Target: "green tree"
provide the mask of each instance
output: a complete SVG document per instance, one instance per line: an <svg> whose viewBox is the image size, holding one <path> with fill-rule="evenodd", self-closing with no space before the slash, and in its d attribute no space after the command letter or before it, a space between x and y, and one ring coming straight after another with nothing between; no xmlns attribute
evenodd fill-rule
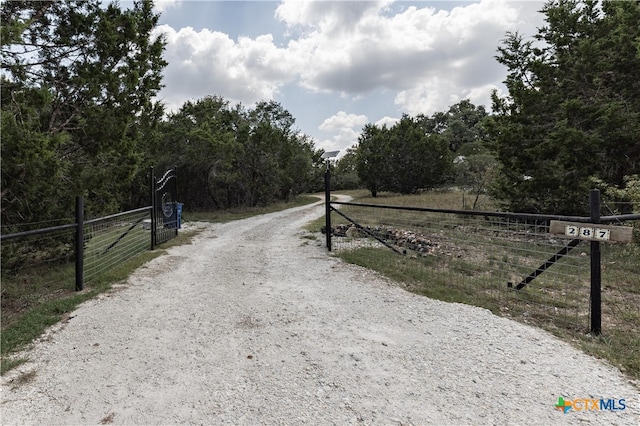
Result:
<svg viewBox="0 0 640 426"><path fill-rule="evenodd" d="M346 153L342 157L338 159L335 167L332 167L331 176L332 189L341 190L346 190L357 189L361 187L361 183L357 171L357 149L354 147L348 149Z"/></svg>
<svg viewBox="0 0 640 426"><path fill-rule="evenodd" d="M73 206L73 197L60 182L69 174L73 162L59 157L56 151L59 146L64 146L68 141L68 135L64 133L47 133L39 131L43 117L47 115L51 105L50 93L46 89L34 88L26 88L20 91L12 91L10 83L3 80L0 86L2 95L2 112L1 116L2 136L2 226L39 221L46 219L69 216L69 206Z"/></svg>
<svg viewBox="0 0 640 426"><path fill-rule="evenodd" d="M484 107L475 105L466 99L453 105L445 112L437 112L429 117L421 115L417 116L427 135L439 135L445 140L451 151L455 153L453 177L453 182L463 188L471 190L475 197L473 208L477 206L481 194L485 193L493 177L493 171L497 164L490 150L488 142L489 139L486 124L489 116Z"/></svg>
<svg viewBox="0 0 640 426"><path fill-rule="evenodd" d="M191 209L224 209L230 207L264 205L277 200L288 200L300 193L309 190L314 184L314 159L316 155L310 138L293 130L294 117L279 104L273 101L257 103L255 109L247 109L239 104L231 107L228 101L219 96L208 96L199 100L186 102L177 113L171 114L161 126L160 143L152 149L151 154L163 168L177 166L179 175L178 186L179 198Z"/></svg>
<svg viewBox="0 0 640 426"><path fill-rule="evenodd" d="M361 182L370 190L373 197L380 191L385 190L408 194L414 193L419 190L432 188L451 179L453 174L453 156L446 139L441 133L433 132L435 126L445 129L436 122L443 116L434 116L432 120L421 116L413 118L404 113L402 118L390 128L368 124L364 127L355 150L356 169Z"/></svg>
<svg viewBox="0 0 640 426"><path fill-rule="evenodd" d="M485 121L488 116L488 114L483 106L476 106L467 99L465 99L451 106L445 115L446 119L445 128L441 133L447 140L450 149L460 155L466 156L483 153L484 149L484 145L488 139L488 134L485 127Z"/></svg>
<svg viewBox="0 0 640 426"><path fill-rule="evenodd" d="M284 154L281 154L279 168L281 175L281 199L288 201L293 197L305 192L312 191L317 173L315 163L317 155L315 150L313 141L309 136L302 134L293 134L285 140Z"/></svg>
<svg viewBox="0 0 640 426"><path fill-rule="evenodd" d="M454 161L455 175L455 184L469 190L474 197L471 209L477 209L481 195L485 193L492 182L497 163L489 148L489 137L486 125L489 116L483 106L476 106L468 100L464 100L450 107L446 114L447 125L443 135L447 140L450 148L457 154Z"/></svg>
<svg viewBox="0 0 640 426"><path fill-rule="evenodd" d="M161 126L161 141L151 153L162 173L165 168L178 167L178 193L180 200L192 209L221 209L241 204L238 198L239 163L241 146L236 137L236 129L243 120L224 98L216 96L209 96L199 100L185 102L177 113L171 114Z"/></svg>
<svg viewBox="0 0 640 426"><path fill-rule="evenodd" d="M494 149L501 166L493 190L495 195L505 201L505 206L511 210L568 214L583 214L587 212L586 197L592 178L598 178L609 184L622 186L625 176L637 173L640 169L640 142L637 137L640 132L640 87L637 76L640 72L640 4L636 2L623 2L567 1L551 1L543 8L547 25L539 30L535 42L515 33L508 33L499 49L498 61L508 68L507 84L509 96L501 98L493 94L494 115L488 128L495 142Z"/></svg>
<svg viewBox="0 0 640 426"><path fill-rule="evenodd" d="M161 106L151 101L161 86L161 72L166 64L162 58L164 43L162 38L152 38L152 31L158 20L149 1L135 2L131 8L124 10L114 3L104 6L98 0L58 2L13 1L2 3L2 60L3 78L2 103L3 125L28 126L16 131L17 139L3 140L2 150L3 170L3 187L9 190L14 200L10 208L36 204L27 201L29 193L19 193L14 177L5 172L4 164L21 155L21 150L31 144L19 137L37 138L56 142L42 145L53 162L58 162L57 174L50 178L67 190L66 198L83 193L88 197L87 208L90 213L111 212L127 205L132 198L130 192L143 157L140 147L142 138L141 123L160 117ZM16 121L3 115L19 111L31 111L39 105L37 122L33 119ZM42 193L42 204L52 203L60 205L60 193ZM25 174L37 176L36 163L24 163ZM60 214L45 210L32 211L30 216L46 219L48 214ZM21 212L5 212L3 207L3 219L24 216Z"/></svg>
<svg viewBox="0 0 640 426"><path fill-rule="evenodd" d="M497 162L492 154L479 154L465 156L459 156L454 160L455 176L455 183L458 185L471 191L474 197L474 200L471 208L475 210L478 206L480 200L480 196L486 192L493 179L494 172L497 166Z"/></svg>
<svg viewBox="0 0 640 426"><path fill-rule="evenodd" d="M389 130L386 126L378 127L372 124L366 124L358 140L358 144L356 150L356 167L359 178L365 186L371 193L372 197L376 197L379 191L386 189L387 179L389 172L390 151L389 144Z"/></svg>
<svg viewBox="0 0 640 426"><path fill-rule="evenodd" d="M390 171L388 179L388 189L404 194L416 193L419 189L427 189L443 183L451 177L452 155L445 138L439 134L428 134L423 127L420 119L414 118L405 114L389 131L389 163Z"/></svg>
<svg viewBox="0 0 640 426"><path fill-rule="evenodd" d="M265 205L277 199L281 199L283 188L288 186L287 175L278 167L287 161L288 154L287 150L293 130L294 118L279 103L272 101L268 102L263 101L256 104L255 108L247 112L246 117L247 127L246 136L243 142L243 180L246 190L246 196L245 203L250 206Z"/></svg>

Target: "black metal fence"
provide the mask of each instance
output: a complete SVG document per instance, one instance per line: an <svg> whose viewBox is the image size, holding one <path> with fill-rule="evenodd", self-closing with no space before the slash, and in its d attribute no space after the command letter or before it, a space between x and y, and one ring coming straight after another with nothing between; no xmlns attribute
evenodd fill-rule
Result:
<svg viewBox="0 0 640 426"><path fill-rule="evenodd" d="M168 169L160 179L156 179L153 168L150 171L151 180L150 184L151 190L151 221L156 225L152 227L151 238L152 249L157 244L167 241L176 236L180 218L182 204L177 202L177 176L176 169Z"/></svg>
<svg viewBox="0 0 640 426"><path fill-rule="evenodd" d="M612 325L612 310L626 309L640 319L640 307L633 295L640 291L640 278L632 276L638 270L637 246L575 238L550 232L551 221L565 221L578 224L595 224L638 225L640 218L639 214L600 217L599 193L591 191L592 217L575 217L440 209L330 201L327 205L326 233L327 247L356 263L371 264L387 262L401 280L420 284L413 290L447 300L447 292L454 293L461 299L497 310L507 316L518 316L526 321L529 316L558 326L592 330L593 335L601 333L604 304L606 323ZM606 292L601 291L603 279Z"/></svg>
<svg viewBox="0 0 640 426"><path fill-rule="evenodd" d="M176 174L174 169L168 171L158 182L151 169L152 205L103 217L85 220L84 215L84 201L82 197L76 197L75 217L58 221L68 223L0 235L2 246L2 274L18 280L21 274L32 273L41 269L66 271L61 279L69 281L68 265L74 263L75 291L83 290L85 283L96 280L101 274L129 259L147 250L152 249L158 244L177 236L181 218L181 204L176 201L177 197L175 191Z"/></svg>

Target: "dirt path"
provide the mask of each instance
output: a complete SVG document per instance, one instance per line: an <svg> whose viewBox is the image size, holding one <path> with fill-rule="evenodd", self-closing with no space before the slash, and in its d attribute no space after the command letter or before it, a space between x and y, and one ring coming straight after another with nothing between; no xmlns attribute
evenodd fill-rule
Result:
<svg viewBox="0 0 640 426"><path fill-rule="evenodd" d="M192 244L174 248L135 273L124 288L81 306L67 323L55 327L28 352L32 361L2 378L2 424L289 424L418 424L640 424L640 399L638 393L620 373L543 332L493 315L485 310L463 305L442 303L407 293L367 270L344 264L327 254L320 241L306 238L301 226L324 213L320 204L209 227ZM570 411L567 415L553 408L559 398L625 398L625 411Z"/></svg>

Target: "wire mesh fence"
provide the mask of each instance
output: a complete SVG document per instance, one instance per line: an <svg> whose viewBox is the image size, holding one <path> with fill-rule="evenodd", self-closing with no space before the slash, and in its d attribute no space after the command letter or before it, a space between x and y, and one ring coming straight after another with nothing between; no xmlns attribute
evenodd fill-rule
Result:
<svg viewBox="0 0 640 426"><path fill-rule="evenodd" d="M75 278L75 266L74 233L73 228L66 228L40 234L30 235L19 238L3 240L1 253L2 271L2 293L1 304L3 325L8 324L17 316L42 302L73 293ZM24 232L33 230L37 226L50 226L61 225L73 219L35 224L11 229L15 232Z"/></svg>
<svg viewBox="0 0 640 426"><path fill-rule="evenodd" d="M85 222L83 231L84 237L84 283L90 283L99 278L101 274L141 253L150 249L151 237L150 208L146 208Z"/></svg>
<svg viewBox="0 0 640 426"><path fill-rule="evenodd" d="M21 238L2 240L2 270L13 275L31 269L36 269L44 265L58 264L72 262L74 253L72 225L74 218L51 221L25 224L20 226L16 225L11 226L10 232L5 232L8 227L3 227L2 235L13 233L23 233L27 234ZM31 230L53 228L50 232L39 233L28 235ZM56 229L67 224L70 228Z"/></svg>
<svg viewBox="0 0 640 426"><path fill-rule="evenodd" d="M96 283L103 275L143 252L151 248L151 224L144 220L150 217L151 207L144 208L84 222L82 251L77 250L77 218L25 224L19 226L3 227L1 257L2 293L1 302L3 327L9 325L23 314L46 302L67 297L78 289L78 270L85 283Z"/></svg>
<svg viewBox="0 0 640 426"><path fill-rule="evenodd" d="M589 331L590 313L590 243L550 234L548 221L517 218L418 211L348 205L341 205L338 211L333 211L331 220L333 230L332 249L349 261L382 270L387 274L403 282L414 291L439 299L464 301L468 303L486 307L505 316L516 316L525 322L547 323L551 327L560 327ZM619 308L619 299L626 297L627 289L612 290L620 283L620 275L603 273L603 286L608 286L602 301L612 309ZM620 253L624 248L612 244L603 251L605 271L614 271L616 264L626 257ZM631 300L627 308L631 314L640 315L640 304L632 305ZM640 294L640 282L627 284Z"/></svg>

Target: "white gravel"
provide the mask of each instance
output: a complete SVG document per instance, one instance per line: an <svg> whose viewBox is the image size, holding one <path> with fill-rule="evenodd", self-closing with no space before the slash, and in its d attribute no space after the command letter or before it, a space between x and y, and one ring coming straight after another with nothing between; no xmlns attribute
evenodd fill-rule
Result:
<svg viewBox="0 0 640 426"><path fill-rule="evenodd" d="M408 293L370 271L344 263L328 254L319 239L311 240L301 226L324 213L318 204L224 224L208 225L192 244L173 248L135 273L123 287L77 308L69 321L54 327L26 353L32 360L2 377L1 424L116 424L309 425L382 424L387 425L476 424L603 424L640 425L640 397L637 389L617 370L569 346L544 331L492 315L488 310L436 301ZM559 398L625 398L625 411L571 411L566 414L553 408Z"/></svg>

